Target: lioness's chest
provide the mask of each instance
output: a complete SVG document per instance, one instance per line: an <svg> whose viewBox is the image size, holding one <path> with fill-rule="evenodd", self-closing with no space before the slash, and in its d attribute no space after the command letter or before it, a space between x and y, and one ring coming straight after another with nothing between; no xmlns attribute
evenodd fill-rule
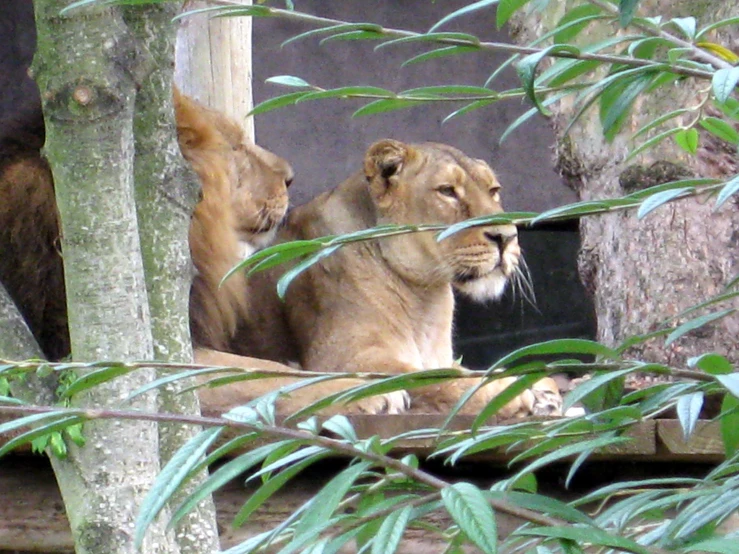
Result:
<svg viewBox="0 0 739 554"><path fill-rule="evenodd" d="M427 302L412 315L409 327L410 332L406 337L402 357L404 362L411 364L419 369L430 369L451 367L453 363L452 336L453 299L450 291L449 295L437 299L433 302Z"/></svg>

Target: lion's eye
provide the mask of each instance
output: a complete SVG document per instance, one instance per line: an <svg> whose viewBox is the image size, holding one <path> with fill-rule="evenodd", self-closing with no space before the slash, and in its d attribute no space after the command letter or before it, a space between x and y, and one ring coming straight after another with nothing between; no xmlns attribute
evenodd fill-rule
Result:
<svg viewBox="0 0 739 554"><path fill-rule="evenodd" d="M490 190L490 195L493 201L497 203L498 202L500 202L500 194L499 189L495 188Z"/></svg>
<svg viewBox="0 0 739 554"><path fill-rule="evenodd" d="M440 194L448 198L457 199L458 195L455 188L450 185L442 185L436 189Z"/></svg>

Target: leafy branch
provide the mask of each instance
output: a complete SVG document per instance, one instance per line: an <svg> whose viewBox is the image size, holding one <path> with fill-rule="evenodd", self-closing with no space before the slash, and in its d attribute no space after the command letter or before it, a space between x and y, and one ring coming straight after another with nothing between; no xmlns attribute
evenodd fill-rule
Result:
<svg viewBox="0 0 739 554"><path fill-rule="evenodd" d="M89 421L105 419L148 421L197 425L207 428L233 428L249 434L256 438L263 436L275 439L287 439L303 446L309 445L344 455L353 459L370 463L365 468L382 467L441 492L442 497L450 495L444 491L453 491L459 497L444 503L454 519L459 523L455 508L449 505L455 502L469 505L471 500L478 496L494 510L540 525L541 537L551 536L551 529L557 529L566 534L566 528L574 531L585 540L591 539L597 544L611 544L629 552L641 554L667 554L668 550L653 546L641 546L625 538L612 535L594 525L589 528L518 505L500 496L485 495L471 485L454 485L400 460L386 454L387 446L372 440L351 442L345 438L337 439L321 436L313 432L283 427L254 419L250 421L240 420L243 414L235 411L220 418L171 414L148 414L135 411L61 408L32 406L0 406L0 414L26 414L10 424L0 425L0 433L26 425L36 423L42 415L57 422L76 421ZM166 484L168 489L181 484L199 464L200 459L190 456L188 464L177 468L180 481L175 483L171 481L171 464L181 462L176 456L162 472L150 492L138 523L137 534L141 537L145 526L156 516L157 511L151 511L150 506ZM392 509L381 510L372 515L360 519L350 518L344 532L391 515L404 506L413 507L436 500L435 493L420 498L416 497L398 504ZM539 535L532 528L520 532L525 535ZM478 518L480 513L472 513L473 519Z"/></svg>

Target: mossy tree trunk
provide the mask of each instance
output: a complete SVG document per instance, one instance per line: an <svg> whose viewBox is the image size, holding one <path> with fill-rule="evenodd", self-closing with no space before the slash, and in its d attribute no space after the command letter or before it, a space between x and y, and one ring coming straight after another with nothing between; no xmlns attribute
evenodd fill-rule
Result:
<svg viewBox="0 0 739 554"><path fill-rule="evenodd" d="M138 74L134 124L136 153L134 166L136 206L151 317L155 360L177 362L192 362L192 350L189 329L189 293L193 268L190 259L188 232L191 214L198 197L199 181L182 156L178 145L172 105L173 62L177 24L171 20L180 10L175 2L147 8L145 12L136 7L122 9L123 16L138 45L145 45L145 51L139 50ZM218 550L218 538L214 504L209 496L186 516L176 529L176 539L183 554L196 554ZM166 413L179 414L198 414L200 409L195 391L182 392L187 385L177 382L162 388L159 394L159 410ZM159 453L163 466L180 447L202 430L196 426L159 424ZM199 478L193 478L173 495L172 503L175 508L207 477L204 471Z"/></svg>
<svg viewBox="0 0 739 554"><path fill-rule="evenodd" d="M689 199L661 207L640 222L634 213L619 213L587 218L581 222L582 248L580 258L581 278L594 297L597 315L599 341L613 345L632 335L652 332L665 320L721 291L724 285L739 272L739 222L737 201L729 202L719 212L713 213L713 201ZM702 131L697 156L688 155L669 140L626 164L628 132L679 106L693 107L703 100L710 83L685 80L638 100L625 132L609 144L603 139L596 109L591 110L566 136L564 130L577 108L567 101L555 107L552 121L558 136L557 163L562 174L584 200L621 196L634 190L694 175L706 177L726 177L739 172L739 160L735 148ZM734 315L687 335L666 347L663 339L652 340L629 353L645 359L681 365L691 356L713 350L739 362L739 317ZM682 0L649 0L640 3L640 13L663 16L663 20L694 15L703 25L739 12L738 0L708 0L701 2ZM573 2L551 2L544 14L520 19L517 39L523 43L552 29ZM728 26L711 39L733 49L739 39L736 26ZM587 32L589 41L594 41L605 29L590 26ZM679 323L699 314L695 313L673 322ZM687 113L684 125L696 114Z"/></svg>
<svg viewBox="0 0 739 554"><path fill-rule="evenodd" d="M173 37L168 7L90 8L59 15L70 0L40 0L35 3L39 42L33 68L43 102L47 139L44 152L52 166L61 221L72 353L74 361L159 359L190 360L187 324L187 288L190 276L186 244L188 215L195 199L191 181L181 180L183 164L176 146L170 89ZM71 446L67 460L52 459L78 553L134 553L133 530L140 503L160 469L160 440L156 424L125 421L102 421L85 424L86 447ZM100 408L120 405L130 392L155 378L154 370L142 370L74 397L75 404ZM216 533L212 511L180 534L197 533L183 541L185 552L207 552L215 549ZM161 521L151 527L141 552L177 553L181 549ZM156 395L146 395L126 405L144 411L157 411ZM179 406L184 411L198 409L192 397ZM173 434L168 448L182 439ZM135 210L139 201L141 230ZM162 211L157 208L166 197Z"/></svg>

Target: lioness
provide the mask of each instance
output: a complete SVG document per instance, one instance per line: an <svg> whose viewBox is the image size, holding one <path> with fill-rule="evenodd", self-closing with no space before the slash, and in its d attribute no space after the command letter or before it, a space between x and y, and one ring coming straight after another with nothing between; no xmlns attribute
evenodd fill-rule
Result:
<svg viewBox="0 0 739 554"><path fill-rule="evenodd" d="M284 268L256 274L250 280L251 299L250 324L241 336L251 353L285 363L296 359L304 369L344 372L378 372L397 374L425 369L453 367L452 334L454 302L453 287L479 301L497 299L518 268L521 253L514 224L470 228L440 242L432 232L414 233L347 245L310 267L291 284L283 304L276 296L275 283ZM459 150L443 144L406 144L393 140L381 140L368 148L362 170L334 189L292 212L278 238L283 241L344 234L385 224L455 223L469 218L502 212L499 182L486 162L469 158ZM561 397L553 380L545 379L509 404L502 412L503 417L531 413L560 413ZM473 382L469 379L411 390L414 411L447 411ZM512 380L508 379L487 384L465 405L464 412L475 413Z"/></svg>

